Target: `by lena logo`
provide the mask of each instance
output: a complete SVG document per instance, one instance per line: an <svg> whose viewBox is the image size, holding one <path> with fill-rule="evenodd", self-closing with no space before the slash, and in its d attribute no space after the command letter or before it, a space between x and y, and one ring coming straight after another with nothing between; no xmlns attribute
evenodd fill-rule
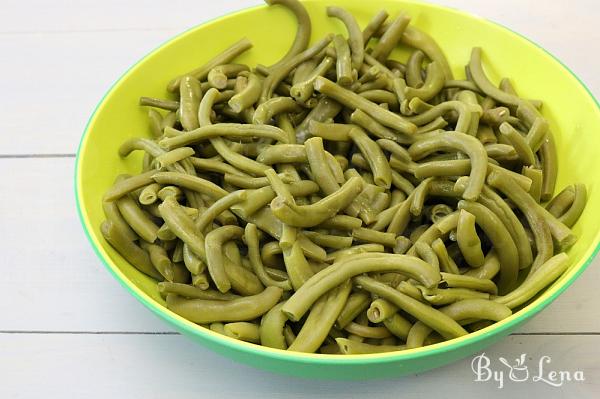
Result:
<svg viewBox="0 0 600 399"><path fill-rule="evenodd" d="M551 357L546 355L542 356L537 363L530 368L526 363L527 357L525 353L522 354L512 362L503 357L499 357L496 364L492 364L492 360L484 353L474 357L471 363L472 370L475 375L474 382L497 382L499 390L504 387L505 381L509 381L517 383L530 381L536 383L540 382L555 387L560 387L569 382L581 382L586 380L583 371L578 370L574 371L556 370L551 367Z"/></svg>

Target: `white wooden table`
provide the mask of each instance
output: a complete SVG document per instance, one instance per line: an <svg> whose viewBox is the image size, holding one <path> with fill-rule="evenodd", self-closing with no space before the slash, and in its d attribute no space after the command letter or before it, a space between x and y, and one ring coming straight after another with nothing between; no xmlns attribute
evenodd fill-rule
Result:
<svg viewBox="0 0 600 399"><path fill-rule="evenodd" d="M600 398L600 263L597 259L574 285L549 308L517 332L485 352L500 371L499 355L511 360L526 352L532 374L537 374L537 364L544 355L550 356L553 362L545 365L544 374L550 370L583 371L585 382L567 382L558 389L540 381L521 383L506 380L501 390L496 382L475 382L470 358L437 370L413 376L381 381L347 383L302 380L274 375L234 363L187 340L150 314L110 277L87 243L75 213L73 189L74 153L87 118L107 88L129 66L162 41L194 25L245 6L260 4L259 0L206 2L178 1L79 1L3 0L0 9L0 169L3 177L0 192L0 231L1 243L0 304L0 398L86 398L115 397L132 398L199 397L228 398L242 393L246 398L275 397L310 397L340 398L367 395L374 398L421 397L517 397L530 396ZM570 66L596 95L600 97L599 8L595 0L540 2L529 0L478 1L474 0L440 0L436 2L470 11L499 22L535 40Z"/></svg>

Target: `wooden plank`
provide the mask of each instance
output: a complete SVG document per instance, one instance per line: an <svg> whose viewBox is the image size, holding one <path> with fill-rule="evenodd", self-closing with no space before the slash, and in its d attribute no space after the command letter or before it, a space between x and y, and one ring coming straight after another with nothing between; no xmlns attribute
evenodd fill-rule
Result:
<svg viewBox="0 0 600 399"><path fill-rule="evenodd" d="M567 397L594 398L600 390L600 372L597 361L600 336L569 336L511 337L485 351L486 356L492 361L490 369L505 372L503 388L498 388L498 382L476 382L471 366L472 357L433 371L407 377L372 381L306 381L272 374L241 365L213 353L181 336L117 335L0 335L0 370L2 374L0 397L35 398L42 392L48 397L70 397L103 398L107 397L142 398L187 397L191 396L216 399L237 397L260 398L340 398L357 397L392 398L465 397L485 397L490 399L522 396L522 392L549 398ZM582 371L585 382L567 381L560 387L554 387L540 381L532 382L532 378L538 374L538 364L542 356L550 356L552 362L544 367L544 374L551 370ZM515 382L509 380L508 369L497 360L504 356L512 364L522 353L526 353L526 364L529 369L529 381Z"/></svg>
<svg viewBox="0 0 600 399"><path fill-rule="evenodd" d="M68 158L48 159L0 159L0 167L4 172L0 220L0 235L3 239L3 273L0 282L0 292L12 300L0 301L0 330L101 331L169 331L169 327L155 318L119 286L96 257L86 239L76 215L71 177L74 160ZM596 289L600 277L600 262L598 258L574 285L547 309L520 330L524 332L600 332L600 290Z"/></svg>
<svg viewBox="0 0 600 399"><path fill-rule="evenodd" d="M0 135L0 154L47 153L74 153L84 126L98 101L114 81L137 60L164 41L187 28L225 13L261 3L255 0L228 2L171 3L159 2L151 4L139 0L125 3L114 1L100 3L91 1L71 2L64 0L49 3L37 0L29 0L26 7L14 0L4 5L0 17L0 57L3 68L0 84L4 91L11 94L0 109L0 117L7 134ZM558 3L538 7L536 3L513 0L491 4L474 0L451 1L439 0L438 3L465 9L500 22L533 39L555 54L575 71L589 86L592 92L600 93L600 75L596 73L599 61L590 58L588 49L600 41L600 30L589 29L583 34L583 27L595 25L595 13L589 11L593 5L589 1L579 0L576 6L564 7ZM555 29L566 21L577 21L578 29Z"/></svg>

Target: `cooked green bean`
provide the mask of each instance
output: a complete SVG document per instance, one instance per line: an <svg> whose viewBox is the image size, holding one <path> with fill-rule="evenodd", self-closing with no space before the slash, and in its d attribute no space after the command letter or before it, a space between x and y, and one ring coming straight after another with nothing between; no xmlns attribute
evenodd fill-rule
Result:
<svg viewBox="0 0 600 399"><path fill-rule="evenodd" d="M476 218L474 215L463 209L460 209L457 230L457 242L464 258L468 265L475 268L483 266L484 261L484 255L481 246L481 242L477 234L475 226Z"/></svg>
<svg viewBox="0 0 600 399"><path fill-rule="evenodd" d="M385 110L372 102L357 94L343 88L323 77L317 77L314 82L314 86L316 90L352 109L361 109L375 120L384 125L406 134L414 134L416 130L416 126L406 120L398 115Z"/></svg>
<svg viewBox="0 0 600 399"><path fill-rule="evenodd" d="M157 238L157 233L159 228L152 220L130 196L124 196L117 200L116 204L121 215L127 223L141 238L150 243L153 243Z"/></svg>
<svg viewBox="0 0 600 399"><path fill-rule="evenodd" d="M394 247L396 243L396 238L395 234L391 233L386 233L366 228L360 227L352 230L352 237L358 241L376 243L381 244L388 247Z"/></svg>
<svg viewBox="0 0 600 399"><path fill-rule="evenodd" d="M245 87L241 91L236 93L228 100L228 104L234 112L239 113L249 108L259 100L262 89L262 82L255 73L248 73L247 76L248 81ZM241 76L246 76L245 74L241 74Z"/></svg>
<svg viewBox="0 0 600 399"><path fill-rule="evenodd" d="M478 203L461 200L458 204L459 209L467 211L475 216L475 221L492 243L500 259L501 268L500 273L500 279L498 284L498 288L501 293L507 292L515 286L519 268L518 252L515 244L507 229L500 219L491 211L486 207Z"/></svg>
<svg viewBox="0 0 600 399"><path fill-rule="evenodd" d="M225 324L223 330L225 335L229 336L229 337L248 342L259 344L260 342L260 337L259 326L256 324L248 322L234 322Z"/></svg>
<svg viewBox="0 0 600 399"><path fill-rule="evenodd" d="M207 79L211 86L217 89L222 90L227 88L228 78L232 78L236 77L239 73L245 71L249 71L248 65L238 64L224 64L215 67L210 70L207 76Z"/></svg>
<svg viewBox="0 0 600 399"><path fill-rule="evenodd" d="M531 189L530 187L529 193L534 199L538 204L541 200L541 196L543 177L543 171L532 166L524 166L522 169L522 174L530 178L532 182Z"/></svg>
<svg viewBox="0 0 600 399"><path fill-rule="evenodd" d="M549 213L558 218L566 212L571 206L575 198L575 191L574 186L568 186L558 194L545 206Z"/></svg>
<svg viewBox="0 0 600 399"><path fill-rule="evenodd" d="M185 74L170 81L167 87L168 91L173 92L178 90L183 76L192 76L199 81L204 80L208 75L211 69L219 65L225 64L231 61L238 56L252 47L252 43L246 38L243 38L232 45L200 67L197 68Z"/></svg>
<svg viewBox="0 0 600 399"><path fill-rule="evenodd" d="M223 293L213 290L203 290L187 284L168 282L158 282L158 289L161 296L165 297L169 294L174 294L185 298L192 299L220 300L227 301L238 298L240 297L232 293Z"/></svg>
<svg viewBox="0 0 600 399"><path fill-rule="evenodd" d="M138 246L134 241L130 240L122 230L110 220L106 220L101 224L100 229L103 236L116 251L139 271L149 276L159 280L163 279L161 275L152 264L150 257L147 252Z"/></svg>
<svg viewBox="0 0 600 399"><path fill-rule="evenodd" d="M464 133L454 132L453 134L441 133L433 135L417 142L409 147L409 153L414 160L421 159L432 152L444 149L454 149L459 150L467 154L471 161L471 169L469 183L463 194L463 198L470 200L476 200L480 193L486 178L487 170L487 155L483 146L477 139Z"/></svg>
<svg viewBox="0 0 600 399"><path fill-rule="evenodd" d="M389 26L384 33L375 47L374 47L371 55L376 59L381 62L386 60L393 49L401 39L411 19L408 15L401 13Z"/></svg>
<svg viewBox="0 0 600 399"><path fill-rule="evenodd" d="M292 45L286 54L276 63L269 67L270 72L283 65L292 58L306 49L310 39L312 27L311 26L311 19L301 2L294 0L264 0L270 6L279 4L284 6L292 12L297 20L298 28Z"/></svg>
<svg viewBox="0 0 600 399"><path fill-rule="evenodd" d="M194 191L203 194L205 194L214 199L219 199L228 194L228 192L215 184L199 177L175 172L155 172L150 176L154 181L160 184L165 184L174 185Z"/></svg>
<svg viewBox="0 0 600 399"><path fill-rule="evenodd" d="M360 178L354 177L349 180L338 190L332 194L313 204L309 205L300 205L290 202L279 196L274 199L271 203L271 209L274 215L284 223L294 226L301 227L311 227L319 224L330 218L349 205L356 195L361 191L363 183Z"/></svg>
<svg viewBox="0 0 600 399"><path fill-rule="evenodd" d="M439 274L432 266L417 258L403 255L389 254L382 253L378 254L365 253L354 256L350 259L341 261L334 265L314 275L298 290L288 300L283 310L291 320L299 320L313 303L319 297L325 292L351 277L367 272L382 271L397 271L410 276L428 287L434 286L439 280Z"/></svg>
<svg viewBox="0 0 600 399"><path fill-rule="evenodd" d="M287 318L281 310L284 303L283 301L273 307L265 314L261 317L260 332L260 343L265 346L273 348L285 350L288 346L284 336L284 329Z"/></svg>
<svg viewBox="0 0 600 399"><path fill-rule="evenodd" d="M352 68L357 69L363 64L365 43L364 40L363 35L356 21L350 12L342 8L333 6L328 6L326 10L328 16L340 19L344 24L348 32L349 37L348 40L351 52Z"/></svg>
<svg viewBox="0 0 600 399"><path fill-rule="evenodd" d="M405 80L407 85L413 88L419 88L423 85L422 70L422 64L425 56L423 52L419 50L416 50L412 52L407 61L406 66Z"/></svg>
<svg viewBox="0 0 600 399"><path fill-rule="evenodd" d="M225 271L222 249L223 243L229 240L242 238L243 230L240 226L222 226L208 233L205 238L206 261L210 275L217 288L220 292L226 292L232 287Z"/></svg>
<svg viewBox="0 0 600 399"><path fill-rule="evenodd" d="M535 157L533 152L527 142L524 136L523 136L507 122L503 122L500 126L500 131L503 136L507 139L514 148L517 153L519 158L523 163L525 165L533 165L535 162Z"/></svg>
<svg viewBox="0 0 600 399"><path fill-rule="evenodd" d="M163 99L149 97L145 97L141 96L139 100L139 105L144 106L148 106L172 111L176 111L179 109L180 105L179 101Z"/></svg>
<svg viewBox="0 0 600 399"><path fill-rule="evenodd" d="M268 287L259 294L233 299L228 301L197 299L184 299L176 295L170 294L167 295L167 306L170 310L187 319L195 323L199 323L203 324L215 322L232 321L246 321L255 319L265 313L277 303L281 297L283 291L277 287Z"/></svg>
<svg viewBox="0 0 600 399"><path fill-rule="evenodd" d="M183 261L186 267L193 275L197 275L203 272L206 267L206 265L200 257L194 253L188 245L184 243L183 246L183 251L182 253L183 257Z"/></svg>
<svg viewBox="0 0 600 399"><path fill-rule="evenodd" d="M428 101L438 94L444 86L445 77L441 66L434 61L427 65L427 70L426 79L422 86L418 88L408 86L405 90L405 96L409 101L413 98L417 97L424 101Z"/></svg>
<svg viewBox="0 0 600 399"><path fill-rule="evenodd" d="M457 274L447 273L441 272L442 279L442 283L446 283L448 287L455 288L466 288L474 290L488 293L493 295L497 295L497 288L494 282L489 279L484 279L471 276Z"/></svg>
<svg viewBox="0 0 600 399"><path fill-rule="evenodd" d="M430 245L432 249L438 258L440 266L441 271L454 274L459 274L459 269L452 257L448 253L447 249L443 242L441 238L437 238Z"/></svg>
<svg viewBox="0 0 600 399"><path fill-rule="evenodd" d="M267 123L276 115L282 113L295 113L301 111L301 107L290 97L276 97L263 102L256 109L253 116L253 124L262 125ZM279 141L286 142L284 139Z"/></svg>
<svg viewBox="0 0 600 399"><path fill-rule="evenodd" d="M350 48L347 41L343 36L338 34L333 37L333 42L336 53L336 67L337 83L344 87L350 87L354 81L352 70L352 61L350 52Z"/></svg>
<svg viewBox="0 0 600 399"><path fill-rule="evenodd" d="M469 66L473 81L486 95L501 103L513 106L517 106L522 102L519 98L509 93L504 92L491 83L488 79L483 70L481 60L481 48L475 46L472 50Z"/></svg>
<svg viewBox="0 0 600 399"><path fill-rule="evenodd" d="M581 215L584 209L587 199L587 192L586 188L584 184L574 184L574 198L572 203L568 210L558 217L558 220L568 227L572 227Z"/></svg>
<svg viewBox="0 0 600 399"><path fill-rule="evenodd" d="M217 124L203 126L199 128L174 137L164 138L159 143L162 148L169 150L180 147L198 143L212 138L227 137L257 137L270 138L284 143L287 142L287 136L284 131L275 126L265 125L254 125L230 123L221 123Z"/></svg>
<svg viewBox="0 0 600 399"><path fill-rule="evenodd" d="M333 39L333 35L329 35L316 43L311 47L293 56L281 63L271 70L269 74L264 80L260 99L260 103L264 102L271 98L276 88L295 67L301 63L317 55L325 48L326 48Z"/></svg>
<svg viewBox="0 0 600 399"><path fill-rule="evenodd" d="M209 288L209 278L205 271L199 274L192 274L191 283L193 286L205 290Z"/></svg>
<svg viewBox="0 0 600 399"><path fill-rule="evenodd" d="M458 323L449 317L435 309L416 300L368 277L361 276L353 278L355 282L364 289L386 299L406 312L412 315L438 332L447 339L456 337L468 334Z"/></svg>
<svg viewBox="0 0 600 399"><path fill-rule="evenodd" d="M172 282L174 277L174 271L173 266L169 258L165 249L159 245L152 244L142 241L139 246L148 253L151 262L155 269L163 276L166 281Z"/></svg>
<svg viewBox="0 0 600 399"><path fill-rule="evenodd" d="M537 294L548 285L561 276L567 269L569 265L568 257L563 251L547 260L540 266L535 274L524 281L521 285L511 292L503 296L495 297L494 301L505 305L512 309L521 305L526 302Z"/></svg>

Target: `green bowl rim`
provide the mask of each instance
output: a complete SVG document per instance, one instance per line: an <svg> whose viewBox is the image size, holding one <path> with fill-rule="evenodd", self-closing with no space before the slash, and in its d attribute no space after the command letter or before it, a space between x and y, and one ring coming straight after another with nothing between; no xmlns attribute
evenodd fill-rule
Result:
<svg viewBox="0 0 600 399"><path fill-rule="evenodd" d="M458 338L425 347L412 349L406 351L360 355L342 355L308 354L269 348L233 339L199 326L177 315L155 301L116 270L100 251L96 245L84 216L79 192L81 187L78 183L80 175L79 164L82 149L90 127L104 101L112 91L134 68L159 51L166 45L203 26L219 22L222 18L229 18L259 8L268 7L264 5L256 5L219 16L192 27L164 41L131 66L114 82L100 100L87 122L77 150L75 162L74 185L77 212L85 234L95 253L116 280L131 294L146 307L185 334L198 335L214 344L226 346L231 350L237 350L254 355L266 356L278 360L325 365L366 365L376 363L391 363L403 360L410 360L440 354L465 347L491 334L502 337L509 334L512 328L525 321L542 310L551 303L574 282L589 265L600 250L600 235L595 235L596 246L590 255L572 275L558 286L548 288L555 290L547 298L540 297L508 318L483 329ZM573 77L584 89L600 111L600 103L577 75L559 59L540 45L523 35L499 23L459 9L427 3L419 0L400 0L403 2L451 12L467 18L475 19L498 26L538 48L548 55Z"/></svg>

